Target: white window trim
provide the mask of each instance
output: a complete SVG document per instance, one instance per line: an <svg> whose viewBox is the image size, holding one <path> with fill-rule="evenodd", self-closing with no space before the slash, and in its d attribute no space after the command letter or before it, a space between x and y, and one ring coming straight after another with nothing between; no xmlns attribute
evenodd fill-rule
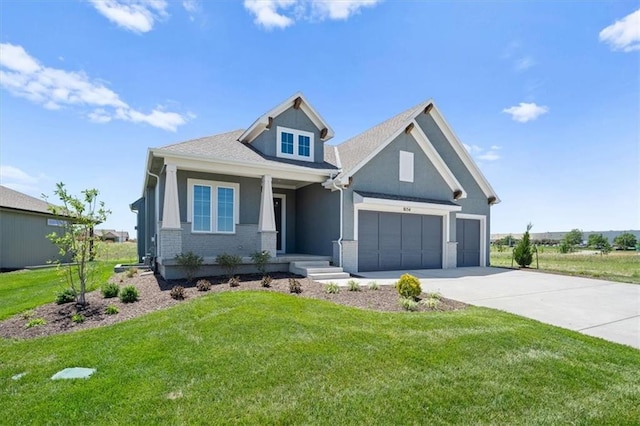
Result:
<svg viewBox="0 0 640 426"><path fill-rule="evenodd" d="M456 219L471 219L480 221L480 267L486 267L487 253L487 219L486 215L471 214L465 213L456 213ZM456 234L456 240L459 238Z"/></svg>
<svg viewBox="0 0 640 426"><path fill-rule="evenodd" d="M400 150L399 153L399 181L413 183L414 181L414 153Z"/></svg>
<svg viewBox="0 0 640 426"><path fill-rule="evenodd" d="M191 224L191 232L199 234L235 234L236 230L236 226L239 222L239 197L240 187L239 183L202 180L198 179L187 179L187 219ZM199 231L193 229L193 203L194 185L207 186L211 188L212 192L211 194L210 231ZM217 231L217 202L218 198L217 191L218 188L228 188L234 190L234 210L233 231Z"/></svg>
<svg viewBox="0 0 640 426"><path fill-rule="evenodd" d="M300 130L277 126L276 144L277 148L277 157L282 158L286 158L310 162L314 162L314 133L304 131ZM282 151L281 134L284 132L293 134L293 154L283 153ZM298 136L305 136L310 138L310 153L309 157L298 155L299 143Z"/></svg>

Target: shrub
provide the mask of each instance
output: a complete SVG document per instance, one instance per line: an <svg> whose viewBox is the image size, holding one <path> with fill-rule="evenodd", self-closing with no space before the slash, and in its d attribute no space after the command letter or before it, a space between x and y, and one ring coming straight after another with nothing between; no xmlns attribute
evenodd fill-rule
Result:
<svg viewBox="0 0 640 426"><path fill-rule="evenodd" d="M72 322L76 323L77 324L84 322L85 318L81 313L74 313L71 318Z"/></svg>
<svg viewBox="0 0 640 426"><path fill-rule="evenodd" d="M438 292L428 292L425 294L425 298L428 299L433 299L440 300L442 299L442 295Z"/></svg>
<svg viewBox="0 0 640 426"><path fill-rule="evenodd" d="M329 282L325 287L325 292L329 294L338 294L340 291L340 289L337 283L333 282Z"/></svg>
<svg viewBox="0 0 640 426"><path fill-rule="evenodd" d="M415 300L413 297L401 297L399 300L400 305L406 310L409 311L414 311L418 310L419 304Z"/></svg>
<svg viewBox="0 0 640 426"><path fill-rule="evenodd" d="M440 303L441 303L439 298L432 297L428 297L428 298L422 300L421 303L426 307L433 310L437 309L440 305Z"/></svg>
<svg viewBox="0 0 640 426"><path fill-rule="evenodd" d="M228 281L229 286L232 287L238 287L240 284L239 278L236 276L232 276Z"/></svg>
<svg viewBox="0 0 640 426"><path fill-rule="evenodd" d="M137 268L133 267L130 267L126 272L126 276L129 278L133 278L137 273L138 272Z"/></svg>
<svg viewBox="0 0 640 426"><path fill-rule="evenodd" d="M45 325L48 323L42 318L33 318L28 321L25 327L28 328L38 327L39 326Z"/></svg>
<svg viewBox="0 0 640 426"><path fill-rule="evenodd" d="M264 275L261 281L261 286L267 288L271 287L272 279L272 277L267 275L265 277Z"/></svg>
<svg viewBox="0 0 640 426"><path fill-rule="evenodd" d="M357 292L362 290L361 289L359 284L360 283L355 280L349 280L347 284L348 285L348 289L349 291L353 291Z"/></svg>
<svg viewBox="0 0 640 426"><path fill-rule="evenodd" d="M268 251L265 250L261 251L257 251L251 254L251 258L255 265L257 270L263 275L267 274L266 273L266 266L271 258L271 254Z"/></svg>
<svg viewBox="0 0 640 426"><path fill-rule="evenodd" d="M27 320L33 318L34 314L35 316L35 312L33 309L29 309L24 311L20 314L21 316L21 318Z"/></svg>
<svg viewBox="0 0 640 426"><path fill-rule="evenodd" d="M123 303L132 303L138 300L139 294L138 290L134 286L130 285L122 288L119 295L120 299Z"/></svg>
<svg viewBox="0 0 640 426"><path fill-rule="evenodd" d="M109 315L113 315L119 313L119 309L114 305L108 305L105 310L105 314Z"/></svg>
<svg viewBox="0 0 640 426"><path fill-rule="evenodd" d="M208 280L204 279L200 279L202 280L198 280L196 284L196 287L198 291L209 291L211 287L211 283Z"/></svg>
<svg viewBox="0 0 640 426"><path fill-rule="evenodd" d="M519 266L524 267L528 267L532 263L533 257L533 248L531 244L529 231L532 227L531 222L527 225L527 229L522 239L514 249L513 253L514 259Z"/></svg>
<svg viewBox="0 0 640 426"><path fill-rule="evenodd" d="M562 254L566 254L574 251L574 247L568 243L569 242L563 240L559 246L559 252Z"/></svg>
<svg viewBox="0 0 640 426"><path fill-rule="evenodd" d="M293 278L289 278L289 291L292 293L298 294L302 293L302 288L300 283L298 280Z"/></svg>
<svg viewBox="0 0 640 426"><path fill-rule="evenodd" d="M227 277L231 278L234 277L236 271L238 267L242 262L242 258L240 256L223 253L216 257L216 262L227 272Z"/></svg>
<svg viewBox="0 0 640 426"><path fill-rule="evenodd" d="M76 300L76 294L74 290L70 288L68 288L61 291L56 294L55 303L61 305L59 304L63 304L73 302Z"/></svg>
<svg viewBox="0 0 640 426"><path fill-rule="evenodd" d="M104 298L110 298L117 297L120 289L118 285L115 283L105 283L101 288L101 292Z"/></svg>
<svg viewBox="0 0 640 426"><path fill-rule="evenodd" d="M395 286L399 294L404 298L412 298L414 299L421 294L421 289L419 279L409 274L403 274L400 278L396 283Z"/></svg>
<svg viewBox="0 0 640 426"><path fill-rule="evenodd" d="M202 265L203 263L203 258L200 256L195 254L191 251L185 253L181 253L175 256L175 259L178 264L185 272L188 282L192 281L195 275Z"/></svg>
<svg viewBox="0 0 640 426"><path fill-rule="evenodd" d="M171 297L176 300L183 300L185 297L185 288L179 285L176 285L171 289L170 294Z"/></svg>
<svg viewBox="0 0 640 426"><path fill-rule="evenodd" d="M380 288L379 284L375 281L372 281L368 283L368 289L371 290L379 290Z"/></svg>

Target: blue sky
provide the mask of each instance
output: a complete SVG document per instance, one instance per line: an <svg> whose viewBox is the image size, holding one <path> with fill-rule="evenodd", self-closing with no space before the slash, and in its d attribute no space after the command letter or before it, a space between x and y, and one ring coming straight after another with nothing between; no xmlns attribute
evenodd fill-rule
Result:
<svg viewBox="0 0 640 426"><path fill-rule="evenodd" d="M637 1L458 2L349 0L252 0L202 1L126 0L37 2L10 0L0 3L0 183L32 195L52 194L56 182L62 181L74 192L95 187L113 213L104 227L134 232L135 216L127 206L141 195L146 149L249 126L260 115L297 91L302 91L334 129L336 144L426 99L433 98L503 201L492 209L491 232L522 232L530 221L535 232L580 228L584 230L640 229L640 11Z"/></svg>

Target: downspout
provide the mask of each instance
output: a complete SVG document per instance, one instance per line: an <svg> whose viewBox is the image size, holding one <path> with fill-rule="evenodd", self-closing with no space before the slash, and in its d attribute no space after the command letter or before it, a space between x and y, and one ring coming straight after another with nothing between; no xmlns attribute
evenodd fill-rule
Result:
<svg viewBox="0 0 640 426"><path fill-rule="evenodd" d="M159 175L157 175L147 170L148 175L156 178L155 194L154 201L155 205L154 220L154 225L155 230L154 235L154 242L155 246L154 261L158 256L159 251L160 253L159 240L159 232L158 228L159 218L159 189L160 179Z"/></svg>
<svg viewBox="0 0 640 426"><path fill-rule="evenodd" d="M338 241L339 249L339 267L342 267L342 260L343 256L342 252L343 248L342 246L343 232L343 205L344 201L343 188L336 185L335 179L332 179L332 183L333 187L340 192L340 233Z"/></svg>

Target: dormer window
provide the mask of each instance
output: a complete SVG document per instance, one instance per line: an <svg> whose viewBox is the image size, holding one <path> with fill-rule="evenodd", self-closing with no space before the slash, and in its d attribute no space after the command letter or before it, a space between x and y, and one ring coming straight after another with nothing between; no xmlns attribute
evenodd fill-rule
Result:
<svg viewBox="0 0 640 426"><path fill-rule="evenodd" d="M277 126L277 157L286 158L314 162L314 133Z"/></svg>

